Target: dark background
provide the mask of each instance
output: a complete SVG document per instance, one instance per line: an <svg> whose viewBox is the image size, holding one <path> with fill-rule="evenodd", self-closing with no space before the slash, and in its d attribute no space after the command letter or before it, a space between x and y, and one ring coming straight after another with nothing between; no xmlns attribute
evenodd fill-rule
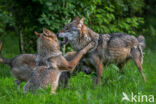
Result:
<svg viewBox="0 0 156 104"><path fill-rule="evenodd" d="M8 35L12 37L18 38L19 42L19 48L21 51L21 53L34 52L36 51L36 38L34 34L34 31L42 32L42 28L45 27L51 30L56 33L59 31L76 16L80 17L85 16L85 23L92 29L96 32L101 33L106 33L123 32L131 34L136 36L140 35L144 35L146 39L147 49L156 49L156 47L154 43L156 39L156 0L0 0L0 37Z"/></svg>

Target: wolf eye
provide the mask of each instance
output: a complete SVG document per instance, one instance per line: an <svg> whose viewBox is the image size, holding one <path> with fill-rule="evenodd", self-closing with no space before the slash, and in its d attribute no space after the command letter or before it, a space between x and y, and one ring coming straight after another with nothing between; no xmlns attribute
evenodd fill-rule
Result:
<svg viewBox="0 0 156 104"><path fill-rule="evenodd" d="M46 32L48 34L49 34L47 30Z"/></svg>
<svg viewBox="0 0 156 104"><path fill-rule="evenodd" d="M68 28L69 27L65 27L64 30L67 30Z"/></svg>

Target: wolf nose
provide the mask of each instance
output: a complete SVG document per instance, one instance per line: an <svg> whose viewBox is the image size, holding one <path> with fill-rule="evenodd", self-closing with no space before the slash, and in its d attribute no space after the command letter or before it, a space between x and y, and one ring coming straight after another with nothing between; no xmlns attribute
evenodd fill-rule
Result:
<svg viewBox="0 0 156 104"><path fill-rule="evenodd" d="M65 32L66 31L62 30L60 31L58 32L61 33Z"/></svg>
<svg viewBox="0 0 156 104"><path fill-rule="evenodd" d="M59 33L57 33L56 36L59 37Z"/></svg>

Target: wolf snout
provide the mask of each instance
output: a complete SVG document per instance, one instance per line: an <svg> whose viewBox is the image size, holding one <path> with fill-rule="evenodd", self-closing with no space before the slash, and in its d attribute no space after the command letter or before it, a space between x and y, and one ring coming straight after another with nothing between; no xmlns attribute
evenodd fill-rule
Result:
<svg viewBox="0 0 156 104"><path fill-rule="evenodd" d="M94 47L96 43L97 42L93 41L90 43L92 47Z"/></svg>
<svg viewBox="0 0 156 104"><path fill-rule="evenodd" d="M68 44L68 38L65 37L62 42L61 40L60 43L60 47L61 47Z"/></svg>
<svg viewBox="0 0 156 104"><path fill-rule="evenodd" d="M59 34L57 32L56 36L58 37Z"/></svg>
<svg viewBox="0 0 156 104"><path fill-rule="evenodd" d="M57 33L57 37L62 38L64 38L64 33L60 32L62 33Z"/></svg>
<svg viewBox="0 0 156 104"><path fill-rule="evenodd" d="M59 37L61 37L65 31L63 30L62 30L58 32L57 35Z"/></svg>
<svg viewBox="0 0 156 104"><path fill-rule="evenodd" d="M66 31L62 30L60 31L58 32L61 33L65 32Z"/></svg>

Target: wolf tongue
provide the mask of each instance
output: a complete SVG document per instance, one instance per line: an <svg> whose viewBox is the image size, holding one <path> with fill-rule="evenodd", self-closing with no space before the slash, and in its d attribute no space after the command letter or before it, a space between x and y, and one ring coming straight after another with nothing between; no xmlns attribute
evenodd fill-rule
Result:
<svg viewBox="0 0 156 104"><path fill-rule="evenodd" d="M69 38L65 37L64 41L61 42L61 48L64 44L65 46L68 42L68 39Z"/></svg>
<svg viewBox="0 0 156 104"><path fill-rule="evenodd" d="M64 41L65 45L68 41L68 38L66 36Z"/></svg>

